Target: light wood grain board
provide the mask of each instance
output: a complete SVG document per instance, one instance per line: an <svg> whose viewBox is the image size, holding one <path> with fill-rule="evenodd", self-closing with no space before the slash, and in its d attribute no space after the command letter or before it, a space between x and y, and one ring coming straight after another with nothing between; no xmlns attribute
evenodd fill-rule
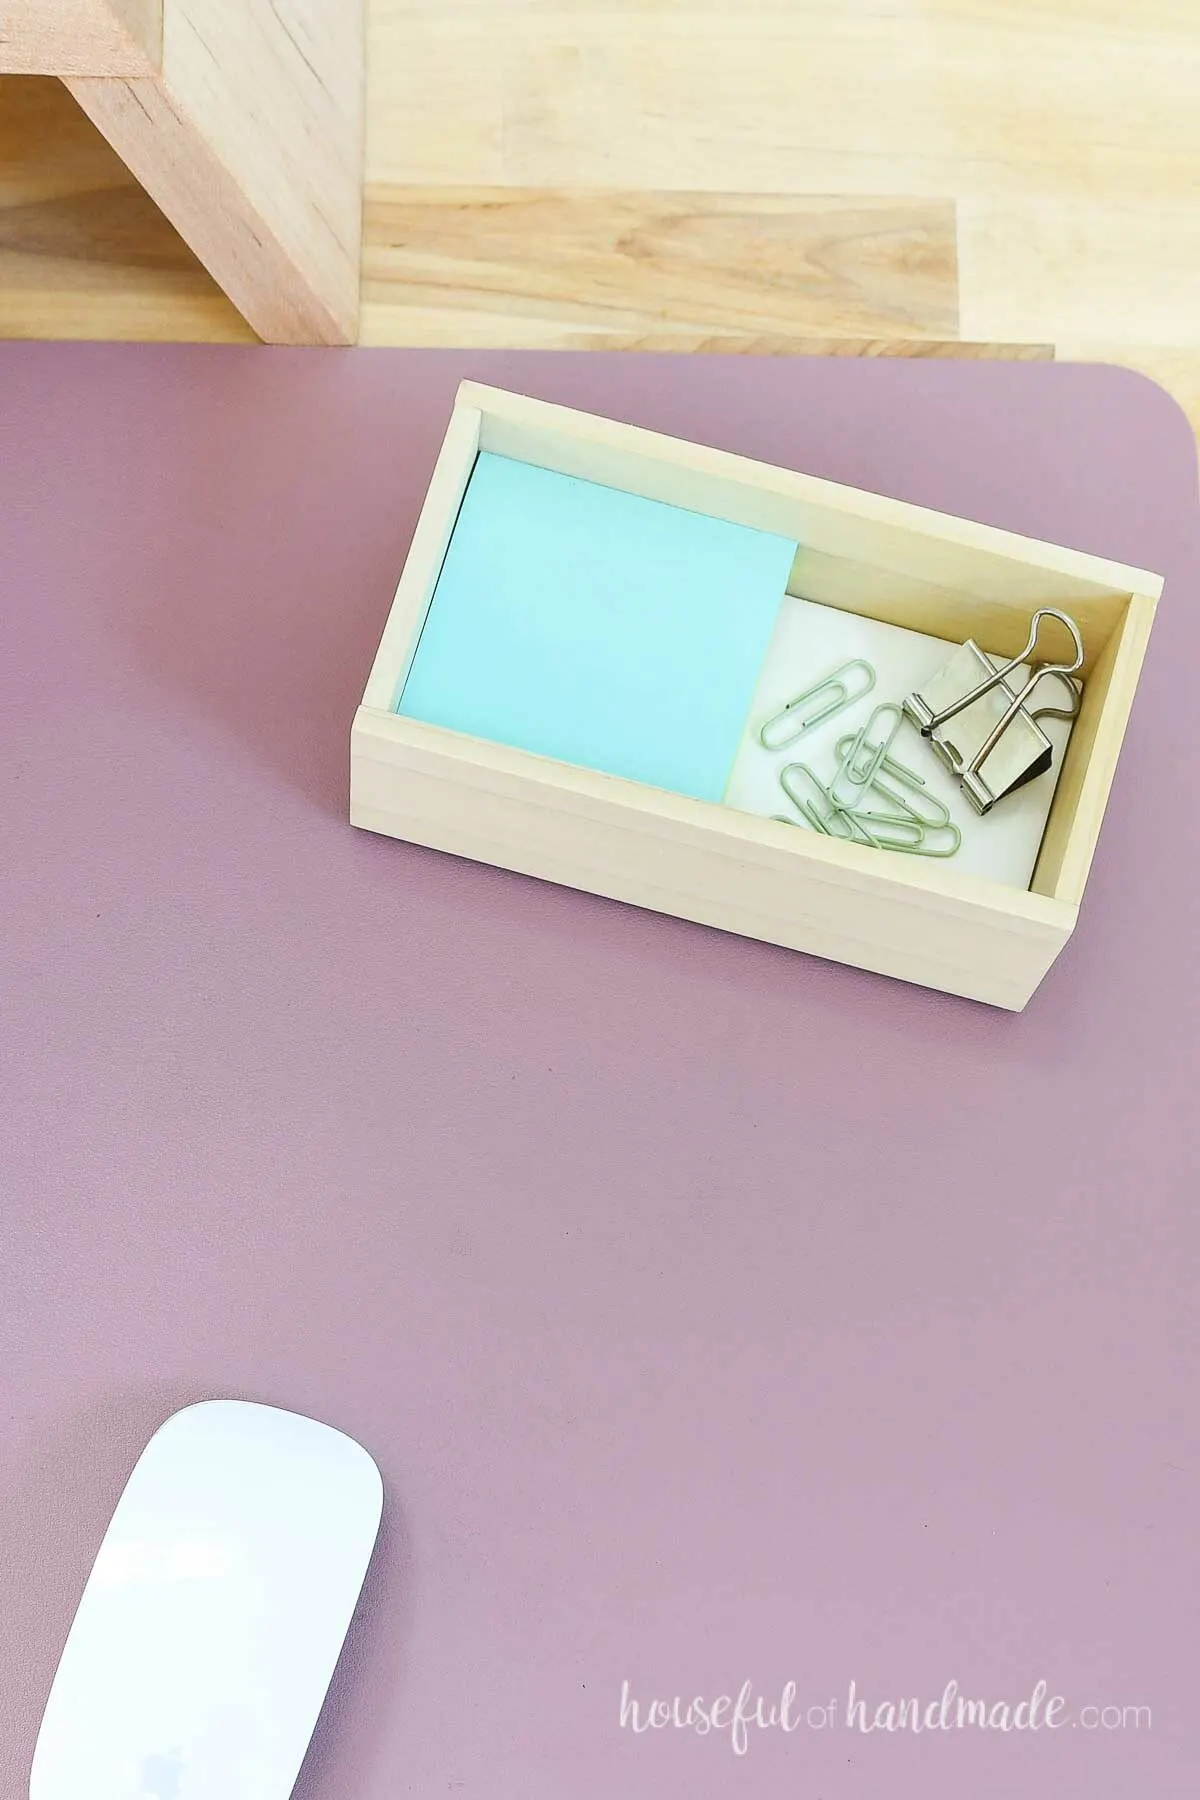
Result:
<svg viewBox="0 0 1200 1800"><path fill-rule="evenodd" d="M515 185L923 195L1002 199L1073 198L1127 204L1184 192L1200 134L1195 97L1200 66L1200 26L1191 0L1060 0L1039 8L982 0L701 0L701 4L517 3L499 0L376 0L370 70L369 181L410 184L506 182Z"/></svg>
<svg viewBox="0 0 1200 1800"><path fill-rule="evenodd" d="M1079 355L1126 363L1165 383L1200 426L1200 244L1194 191L1200 154L1200 15L1193 0L1061 0L1037 9L984 0L589 0L369 0L364 341L859 353ZM246 330L147 208L112 197L120 181L103 149L88 151L64 101L20 105L0 80L0 331L12 334L244 338ZM826 206L827 244L816 243L815 216Z"/></svg>
<svg viewBox="0 0 1200 1800"><path fill-rule="evenodd" d="M364 24L361 0L163 0L162 69L138 78L117 80L101 75L66 76L66 84L79 105L130 168L252 325L272 342L342 344L357 338L360 283L364 120Z"/></svg>
<svg viewBox="0 0 1200 1800"><path fill-rule="evenodd" d="M162 0L42 0L6 0L0 15L0 70L19 72L129 76L148 76L160 65L162 44Z"/></svg>
<svg viewBox="0 0 1200 1800"><path fill-rule="evenodd" d="M1200 158L1200 15L1192 0L1061 0L1040 9L974 0L612 0L375 0L368 116L368 191L503 186L571 193L586 205L594 190L840 196L847 204L881 195L957 203L958 335L972 342L1102 345L1107 358L1154 369L1200 423L1200 243L1194 177ZM479 304L464 291L403 321L430 341L440 314L449 342ZM518 325L520 342L591 342L570 319L535 335L530 298ZM365 329L383 334L402 323L379 312L372 297Z"/></svg>
<svg viewBox="0 0 1200 1800"><path fill-rule="evenodd" d="M36 77L0 77L0 335L18 338L98 338L234 342L255 341L253 332L58 82Z"/></svg>
<svg viewBox="0 0 1200 1800"><path fill-rule="evenodd" d="M456 319L469 341L503 341L515 331L607 331L646 337L658 325L691 332L945 339L958 336L955 207L949 201L683 192L477 189L454 191L371 188L367 198L364 273L375 335L389 307L422 311Z"/></svg>

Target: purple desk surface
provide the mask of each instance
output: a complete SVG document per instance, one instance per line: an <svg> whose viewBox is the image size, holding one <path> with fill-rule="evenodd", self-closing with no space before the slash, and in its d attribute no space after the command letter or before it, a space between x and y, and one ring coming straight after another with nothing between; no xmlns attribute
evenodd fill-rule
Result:
<svg viewBox="0 0 1200 1800"><path fill-rule="evenodd" d="M38 1720L82 1583L132 1460L163 1416L198 1397L235 1394L309 1412L359 1436L381 1463L389 1504L373 1573L298 1792L307 1800L466 1794L494 1800L879 1800L1174 1800L1197 1791L1198 1307L1200 728L1200 535L1194 451L1182 414L1142 378L1098 367L8 346L0 349L0 877L3 911L0 1509L0 1792L22 1795ZM347 735L459 377L465 373L1161 570L1168 585L1079 930L1027 1013L1018 1018L356 832L346 823ZM847 1698L935 1700L950 1681L989 1703L1026 1697L1042 1679L1074 1720L1053 1730L863 1733L845 1720ZM799 1713L836 1702L836 1723L758 1731L739 1760L726 1732L622 1730L619 1703L738 1690L778 1698L794 1680ZM1085 1707L1151 1707L1150 1728L1088 1729Z"/></svg>

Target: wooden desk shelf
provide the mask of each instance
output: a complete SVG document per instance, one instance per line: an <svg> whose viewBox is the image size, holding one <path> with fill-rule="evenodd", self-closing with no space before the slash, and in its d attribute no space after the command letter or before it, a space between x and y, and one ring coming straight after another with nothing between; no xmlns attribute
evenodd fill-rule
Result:
<svg viewBox="0 0 1200 1800"><path fill-rule="evenodd" d="M257 333L273 343L353 343L358 333L364 103L364 14L356 0L14 0L0 22L0 72L60 77L85 113Z"/></svg>

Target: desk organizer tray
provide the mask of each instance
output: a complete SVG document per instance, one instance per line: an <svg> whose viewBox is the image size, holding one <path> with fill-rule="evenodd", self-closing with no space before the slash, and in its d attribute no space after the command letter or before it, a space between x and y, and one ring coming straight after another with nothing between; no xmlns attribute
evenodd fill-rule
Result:
<svg viewBox="0 0 1200 1800"><path fill-rule="evenodd" d="M1022 1009L1074 929L1162 583L1150 573L801 474L472 383L462 384L351 736L351 821L358 826L1000 1006ZM1053 758L980 818L918 730L953 669L991 671L1024 651L1039 609L1075 627L1082 647L1076 717L1040 723ZM878 837L891 812L830 813L792 798L797 758L819 796L873 717L902 729L901 749L922 810L951 814L956 853L889 854ZM869 673L871 687L793 748L777 748L766 725L791 700L848 662ZM1029 673L1023 665L989 700L998 718Z"/></svg>

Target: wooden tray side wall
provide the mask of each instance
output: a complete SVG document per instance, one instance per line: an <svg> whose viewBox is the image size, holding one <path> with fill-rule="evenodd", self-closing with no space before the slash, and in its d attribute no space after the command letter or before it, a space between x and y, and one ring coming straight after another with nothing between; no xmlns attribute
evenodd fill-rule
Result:
<svg viewBox="0 0 1200 1800"><path fill-rule="evenodd" d="M788 592L959 642L973 631L997 651L1011 655L1025 643L1030 613L1039 605L1061 605L1073 611L1093 659L1120 621L1130 591L1157 592L1157 578L1147 572L817 478L466 382L460 394L483 413L479 448L798 540L800 547L788 584Z"/></svg>
<svg viewBox="0 0 1200 1800"><path fill-rule="evenodd" d="M1128 721L1157 602L1143 594L1130 596L1120 624L1104 646L1086 684L1079 718L1073 727L1055 797L1030 889L1078 907L1081 902Z"/></svg>
<svg viewBox="0 0 1200 1800"><path fill-rule="evenodd" d="M460 404L455 409L427 492L363 698L363 705L389 712L397 705L421 635L446 553L478 453L482 415L477 408Z"/></svg>
<svg viewBox="0 0 1200 1800"><path fill-rule="evenodd" d="M361 707L352 734L351 821L360 826L541 878L1015 1010L1024 1006L1072 930L1076 911L1057 902L940 871L900 869L879 853L566 765Z"/></svg>
<svg viewBox="0 0 1200 1800"><path fill-rule="evenodd" d="M358 337L361 269L365 103L364 0L90 0L0 0L0 71L56 75L253 328L269 342L347 344Z"/></svg>

